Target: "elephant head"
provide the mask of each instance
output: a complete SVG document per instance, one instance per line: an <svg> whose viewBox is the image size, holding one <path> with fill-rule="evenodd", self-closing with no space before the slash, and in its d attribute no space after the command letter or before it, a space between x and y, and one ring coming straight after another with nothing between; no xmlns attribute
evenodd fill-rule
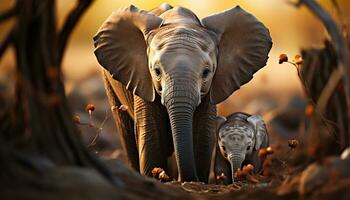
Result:
<svg viewBox="0 0 350 200"><path fill-rule="evenodd" d="M167 109L170 121L177 164L181 181L197 180L196 169L194 161L192 129L193 114L196 108L200 104L203 97L209 95L212 104L216 104L226 99L229 95L243 84L249 81L254 73L265 65L268 58L268 53L272 44L268 29L252 15L238 7L205 18L200 21L192 11L181 7L175 7L157 16L149 12L131 6L115 12L105 21L94 38L95 46L95 54L99 62L115 79L119 81L135 94L147 101L155 101L156 94L160 96L161 102Z"/></svg>
<svg viewBox="0 0 350 200"><path fill-rule="evenodd" d="M262 144L268 142L266 129L263 119L258 115L254 115L250 116L244 113L234 113L228 117L228 120L223 119L223 117L216 119L220 122L218 130L218 142L221 153L224 158L228 160L231 166L232 178L232 182L234 182L234 174L236 170L241 168L243 163L247 157L251 157L253 153L259 150L262 146Z"/></svg>

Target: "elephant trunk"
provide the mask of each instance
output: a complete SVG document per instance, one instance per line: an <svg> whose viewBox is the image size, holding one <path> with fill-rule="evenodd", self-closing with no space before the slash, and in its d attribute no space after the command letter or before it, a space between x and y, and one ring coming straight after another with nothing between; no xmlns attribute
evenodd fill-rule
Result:
<svg viewBox="0 0 350 200"><path fill-rule="evenodd" d="M236 173L237 169L241 169L241 166L244 160L244 156L240 155L240 153L239 152L235 152L235 153L228 156L229 161L231 166L232 180L233 184L234 183L235 171Z"/></svg>
<svg viewBox="0 0 350 200"><path fill-rule="evenodd" d="M179 173L179 177L180 181L198 181L195 163L194 159L193 138L192 128L193 120L193 114L196 106L199 100L199 96L196 92L194 84L191 84L189 80L184 78L182 74L181 78L173 78L168 81L168 87L164 91L164 104L167 109L169 116L171 127L173 140L176 160Z"/></svg>

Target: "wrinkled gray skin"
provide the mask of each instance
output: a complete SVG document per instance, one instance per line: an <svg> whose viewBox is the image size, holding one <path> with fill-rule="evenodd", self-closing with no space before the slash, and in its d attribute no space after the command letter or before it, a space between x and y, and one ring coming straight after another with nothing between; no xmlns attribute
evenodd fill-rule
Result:
<svg viewBox="0 0 350 200"><path fill-rule="evenodd" d="M239 112L238 113L234 113L227 117L227 119L221 116L217 117L217 124L218 128L217 133L217 142L215 166L215 176L220 175L223 173L230 178L224 181L226 185L234 182L234 174L237 169L241 169L242 165L251 164L254 166L254 172L257 173L260 171L263 161L258 155L259 149L268 147L269 143L268 136L264 122L259 115L251 115Z"/></svg>
<svg viewBox="0 0 350 200"><path fill-rule="evenodd" d="M173 8L167 4L162 5L148 12L132 6L116 11L105 21L94 38L95 46L95 54L99 63L104 67L104 76L108 97L113 108L123 105L129 106L127 112L122 112L116 109L112 109L121 138L122 143L131 166L142 174L151 175L151 170L155 167L161 167L168 171L167 159L174 151L180 181L199 181L207 182L209 173L211 157L211 151L215 143L215 130L216 104L224 100L242 85L249 81L254 73L265 65L272 42L267 28L253 16L238 7L199 20L194 13L187 9L180 7Z"/></svg>

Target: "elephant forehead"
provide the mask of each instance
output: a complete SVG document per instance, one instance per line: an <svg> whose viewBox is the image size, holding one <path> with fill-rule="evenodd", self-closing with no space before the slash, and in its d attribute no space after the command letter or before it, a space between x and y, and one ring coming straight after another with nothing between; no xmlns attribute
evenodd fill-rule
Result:
<svg viewBox="0 0 350 200"><path fill-rule="evenodd" d="M200 22L197 16L190 10L180 6L177 6L172 9L167 10L167 11L160 15L160 17L164 20L163 23L164 24L182 23L189 24L195 24L200 25Z"/></svg>
<svg viewBox="0 0 350 200"><path fill-rule="evenodd" d="M168 26L161 27L157 33L154 36L151 43L151 48L156 50L169 49L185 48L193 50L194 49L199 49L205 52L210 52L215 50L216 46L214 42L207 31L203 28L198 26L182 25L166 25Z"/></svg>
<svg viewBox="0 0 350 200"><path fill-rule="evenodd" d="M236 125L230 125L222 127L219 132L219 137L222 138L230 138L233 136L239 136L243 138L244 137L253 138L253 132L250 127L246 126L241 126L243 125L234 124Z"/></svg>

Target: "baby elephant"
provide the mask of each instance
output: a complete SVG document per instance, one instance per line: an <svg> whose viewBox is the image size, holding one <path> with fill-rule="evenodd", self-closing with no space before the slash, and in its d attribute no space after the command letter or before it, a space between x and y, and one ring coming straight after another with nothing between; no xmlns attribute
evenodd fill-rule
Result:
<svg viewBox="0 0 350 200"><path fill-rule="evenodd" d="M228 177L224 180L224 184L229 184L234 182L234 174L236 170L241 168L243 163L243 165L250 164L254 165L254 172L256 173L260 171L263 159L258 156L259 149L267 147L269 144L268 134L263 120L260 115L251 115L239 112L232 114L226 118L221 116L217 117L217 140L215 160L215 170L214 168L215 177L223 173Z"/></svg>

